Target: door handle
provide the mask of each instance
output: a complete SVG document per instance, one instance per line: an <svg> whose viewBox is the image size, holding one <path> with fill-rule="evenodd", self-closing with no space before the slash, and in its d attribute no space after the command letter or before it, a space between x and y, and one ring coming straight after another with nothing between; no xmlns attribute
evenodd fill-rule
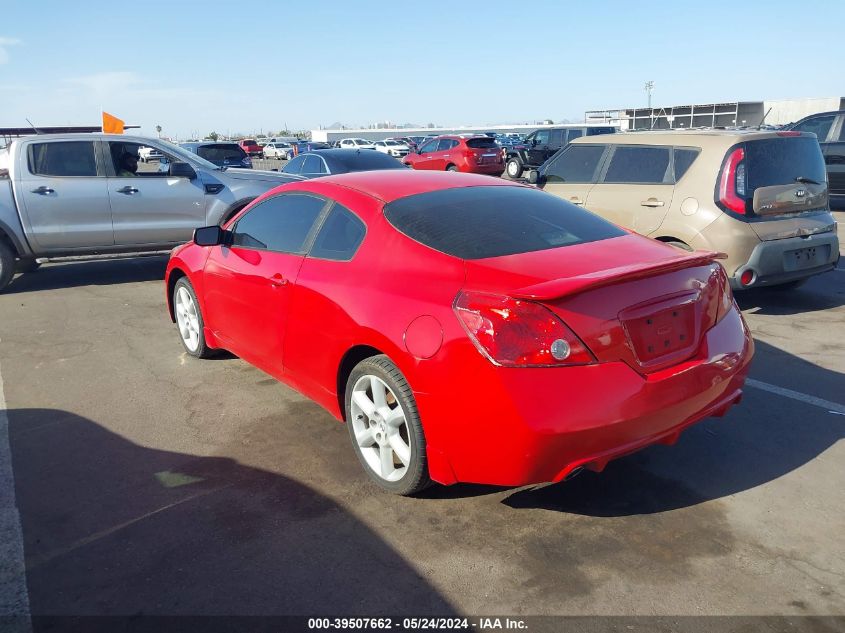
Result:
<svg viewBox="0 0 845 633"><path fill-rule="evenodd" d="M568 201L576 205L583 205L584 203L583 199L582 199L578 197L571 197Z"/></svg>
<svg viewBox="0 0 845 633"><path fill-rule="evenodd" d="M117 190L118 193L122 193L128 195L132 195L139 192L140 191L136 188L130 186L126 186Z"/></svg>
<svg viewBox="0 0 845 633"><path fill-rule="evenodd" d="M283 277L280 273L277 273L270 278L270 284L275 287L280 287L284 286L288 284L288 280Z"/></svg>
<svg viewBox="0 0 845 633"><path fill-rule="evenodd" d="M450 155L448 154L444 154L443 157L450 157Z"/></svg>
<svg viewBox="0 0 845 633"><path fill-rule="evenodd" d="M640 202L641 206L650 207L664 207L664 201L657 200L656 198L650 198L646 200Z"/></svg>
<svg viewBox="0 0 845 633"><path fill-rule="evenodd" d="M41 195L46 195L54 193L54 189L44 186L40 186L37 188L32 190L32 194L33 193Z"/></svg>

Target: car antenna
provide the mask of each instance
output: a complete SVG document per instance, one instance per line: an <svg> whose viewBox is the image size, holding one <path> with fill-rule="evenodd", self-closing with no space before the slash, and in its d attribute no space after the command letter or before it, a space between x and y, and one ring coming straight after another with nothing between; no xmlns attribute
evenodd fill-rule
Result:
<svg viewBox="0 0 845 633"><path fill-rule="evenodd" d="M28 118L24 119L28 122L35 132L37 135L43 134Z"/></svg>
<svg viewBox="0 0 845 633"><path fill-rule="evenodd" d="M758 130L761 129L768 115L771 111L773 107L770 107L763 116L760 122L757 127Z"/></svg>

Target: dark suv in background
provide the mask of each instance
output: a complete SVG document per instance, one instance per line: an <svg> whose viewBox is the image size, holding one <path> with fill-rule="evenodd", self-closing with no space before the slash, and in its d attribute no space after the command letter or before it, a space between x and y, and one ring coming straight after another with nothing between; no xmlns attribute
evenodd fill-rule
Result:
<svg viewBox="0 0 845 633"><path fill-rule="evenodd" d="M832 203L839 207L845 206L845 109L840 111L820 113L809 116L795 123L788 125L784 129L813 133L817 136L824 158L829 185L829 193Z"/></svg>
<svg viewBox="0 0 845 633"><path fill-rule="evenodd" d="M609 134L619 131L616 127L608 126L588 125L578 126L569 125L565 126L538 129L527 136L523 146L508 148L505 156L507 176L512 179L519 178L525 170L539 167L558 151L576 138L604 134Z"/></svg>
<svg viewBox="0 0 845 633"><path fill-rule="evenodd" d="M231 142L200 141L202 142L188 142L180 144L181 147L220 167L252 168L253 166L251 159L238 143Z"/></svg>

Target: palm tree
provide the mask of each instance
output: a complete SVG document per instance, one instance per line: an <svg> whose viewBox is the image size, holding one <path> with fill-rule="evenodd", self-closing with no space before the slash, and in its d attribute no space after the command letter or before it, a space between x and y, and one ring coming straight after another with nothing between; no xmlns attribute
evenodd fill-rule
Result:
<svg viewBox="0 0 845 633"><path fill-rule="evenodd" d="M160 139L162 128L160 125L156 125L155 128Z"/></svg>

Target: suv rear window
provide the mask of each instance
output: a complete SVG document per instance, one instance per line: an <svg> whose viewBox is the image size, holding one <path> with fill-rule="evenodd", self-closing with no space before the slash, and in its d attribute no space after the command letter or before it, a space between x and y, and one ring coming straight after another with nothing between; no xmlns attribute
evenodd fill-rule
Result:
<svg viewBox="0 0 845 633"><path fill-rule="evenodd" d="M750 196L759 187L790 184L796 182L795 178L802 177L821 183L825 183L826 175L824 159L817 140L812 137L778 137L745 142L746 159L748 172L748 190Z"/></svg>
<svg viewBox="0 0 845 633"><path fill-rule="evenodd" d="M479 149L494 148L498 147L494 138L488 137L482 138L471 138L466 141L466 145L471 148Z"/></svg>
<svg viewBox="0 0 845 633"><path fill-rule="evenodd" d="M222 165L227 159L230 163L239 162L246 157L245 151L237 145L233 144L217 144L213 145L198 146L197 154L201 157L217 165Z"/></svg>
<svg viewBox="0 0 845 633"><path fill-rule="evenodd" d="M443 253L463 259L482 259L550 249L612 238L626 235L623 230L595 215L553 196L531 188L510 186L483 186L454 188L414 195L397 200L385 206L385 216L395 228L412 239Z"/></svg>

